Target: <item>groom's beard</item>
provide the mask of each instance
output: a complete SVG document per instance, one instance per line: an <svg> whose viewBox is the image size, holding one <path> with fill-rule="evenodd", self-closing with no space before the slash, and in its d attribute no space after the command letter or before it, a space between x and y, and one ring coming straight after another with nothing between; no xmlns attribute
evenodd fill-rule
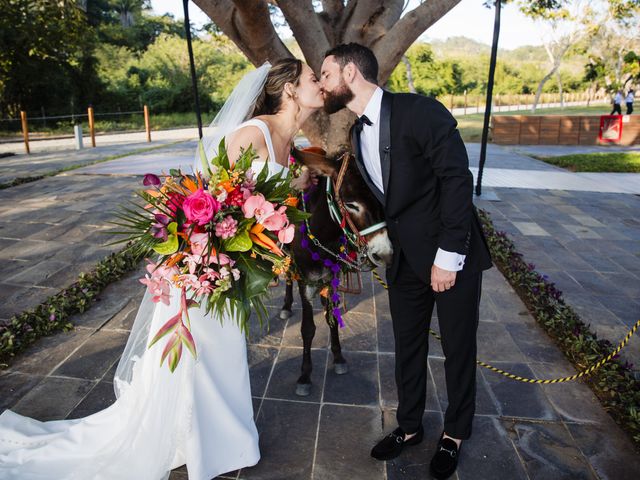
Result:
<svg viewBox="0 0 640 480"><path fill-rule="evenodd" d="M350 88L342 81L339 87L332 91L325 91L324 100L324 109L327 114L333 114L346 107L347 104L354 98L354 94Z"/></svg>

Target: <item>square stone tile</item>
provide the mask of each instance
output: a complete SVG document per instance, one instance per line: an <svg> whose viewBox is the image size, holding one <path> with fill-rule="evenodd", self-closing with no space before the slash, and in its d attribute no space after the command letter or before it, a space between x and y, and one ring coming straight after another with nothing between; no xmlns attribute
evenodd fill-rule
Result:
<svg viewBox="0 0 640 480"><path fill-rule="evenodd" d="M565 361L565 357L554 343L552 339L543 331L541 327L533 323L510 323L505 325L506 330L520 350L519 351L523 353L525 362L547 362L552 363ZM501 357L497 360L503 360ZM499 352L497 357L500 357ZM505 358L504 360L511 361Z"/></svg>
<svg viewBox="0 0 640 480"><path fill-rule="evenodd" d="M361 352L348 352L345 356L349 366L349 373L342 375L337 375L333 370L331 360L328 366L323 401L329 403L368 406L378 406L379 399L378 376L378 363L377 354Z"/></svg>
<svg viewBox="0 0 640 480"><path fill-rule="evenodd" d="M376 318L370 313L362 313L354 311L350 311L344 317L345 328L339 328L340 341L343 351L347 352L354 351L377 352Z"/></svg>
<svg viewBox="0 0 640 480"><path fill-rule="evenodd" d="M63 419L81 402L94 386L96 382L81 379L48 377L31 390L17 403L11 409L16 413L43 421Z"/></svg>
<svg viewBox="0 0 640 480"><path fill-rule="evenodd" d="M116 400L113 383L109 382L100 382L94 386L94 387L87 395L73 410L67 417L69 419L83 418L105 409L114 403Z"/></svg>
<svg viewBox="0 0 640 480"><path fill-rule="evenodd" d="M278 349L271 347L267 347L255 345L249 345L247 348L252 397L263 397L267 384L272 372L275 360L278 353Z"/></svg>
<svg viewBox="0 0 640 480"><path fill-rule="evenodd" d="M3 372L0 375L0 390L2 394L0 397L0 412L7 408L11 408L16 403L38 384L44 377L38 375L26 374L15 372Z"/></svg>
<svg viewBox="0 0 640 480"><path fill-rule="evenodd" d="M512 440L522 459L525 468L530 478L542 479L547 478L598 479L566 428L562 423L541 423L518 420L502 419L502 424L509 433Z"/></svg>
<svg viewBox="0 0 640 480"><path fill-rule="evenodd" d="M555 420L559 417L539 385L519 382L481 368L482 375L487 382L491 391L499 406L499 413L504 416L546 420ZM526 364L494 362L494 366L506 371L527 378L534 378L534 373Z"/></svg>
<svg viewBox="0 0 640 480"><path fill-rule="evenodd" d="M98 331L93 335L63 363L53 372L53 375L81 379L100 380L119 358L126 343L128 336L128 332L108 331Z"/></svg>
<svg viewBox="0 0 640 480"><path fill-rule="evenodd" d="M340 480L350 478L384 479L384 463L373 459L370 455L371 447L383 436L380 410L376 408L328 405L323 405L320 414L320 424L318 432L317 450L313 473L313 478L320 480Z"/></svg>
<svg viewBox="0 0 640 480"><path fill-rule="evenodd" d="M282 346L303 348L303 343L301 331L302 319L302 310L294 307L292 311L292 315L286 322L286 326L282 340ZM316 327L316 331L312 343L312 348L326 348L330 346L329 328L325 316L324 311L313 311L313 321Z"/></svg>
<svg viewBox="0 0 640 480"><path fill-rule="evenodd" d="M477 334L478 358L486 362L499 361L522 362L527 360L506 328L513 324L502 324L493 322L479 322L479 325Z"/></svg>
<svg viewBox="0 0 640 480"><path fill-rule="evenodd" d="M25 373L45 376L49 374L62 362L67 358L87 340L92 333L89 329L77 328L68 332L60 332L47 337L41 338L12 360L8 371Z"/></svg>
<svg viewBox="0 0 640 480"><path fill-rule="evenodd" d="M322 395L322 390L324 383L325 372L327 361L327 351L323 349L312 350L312 359L313 371L311 377L312 382L311 393L309 396L303 398L296 396L295 391L296 387L296 383L301 373L302 359L303 350L300 348L291 348L281 347L272 376L267 389L266 397L278 399L301 400L313 402L320 402Z"/></svg>
<svg viewBox="0 0 640 480"><path fill-rule="evenodd" d="M522 480L529 478L512 443L509 439L506 431L497 418L491 417L475 416L472 437L464 443L460 451L459 463L457 472L459 480L493 480L497 479Z"/></svg>
<svg viewBox="0 0 640 480"><path fill-rule="evenodd" d="M238 478L243 479L294 480L305 480L311 478L318 423L320 405L309 403L269 400L265 400L258 418L257 425L260 436L261 461L255 466L241 470Z"/></svg>
<svg viewBox="0 0 640 480"><path fill-rule="evenodd" d="M549 233L541 227L535 222L515 222L514 220L513 224L523 235L530 236L549 236Z"/></svg>
<svg viewBox="0 0 640 480"><path fill-rule="evenodd" d="M11 284L32 286L31 285L49 286L47 279L61 270L70 267L67 263L52 259L36 263L29 268L24 269L14 275L6 278L6 281Z"/></svg>
<svg viewBox="0 0 640 480"><path fill-rule="evenodd" d="M618 480L635 480L640 472L640 457L633 448L629 439L621 433L619 429L612 420L602 424L578 424L568 423L567 426L578 447L582 452L600 478L614 478Z"/></svg>
<svg viewBox="0 0 640 480"><path fill-rule="evenodd" d="M281 346L284 332L287 321L279 318L279 310L269 306L267 309L269 317L268 317L261 327L256 318L252 317L249 323L249 330L248 343L251 344L273 346Z"/></svg>

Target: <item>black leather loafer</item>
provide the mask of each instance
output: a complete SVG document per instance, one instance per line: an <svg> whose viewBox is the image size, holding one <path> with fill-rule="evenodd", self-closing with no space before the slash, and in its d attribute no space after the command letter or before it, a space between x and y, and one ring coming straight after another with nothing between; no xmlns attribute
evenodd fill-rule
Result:
<svg viewBox="0 0 640 480"><path fill-rule="evenodd" d="M390 460L399 456L405 446L417 445L423 440L424 432L423 428L421 425L418 432L412 437L406 441L404 440L405 432L400 428L398 428L382 439L379 443L375 445L371 452L371 456L376 459L381 461Z"/></svg>
<svg viewBox="0 0 640 480"><path fill-rule="evenodd" d="M441 436L437 446L436 451L431 461L430 466L431 473L434 478L438 480L444 480L451 476L456 470L458 461L459 449L455 441Z"/></svg>

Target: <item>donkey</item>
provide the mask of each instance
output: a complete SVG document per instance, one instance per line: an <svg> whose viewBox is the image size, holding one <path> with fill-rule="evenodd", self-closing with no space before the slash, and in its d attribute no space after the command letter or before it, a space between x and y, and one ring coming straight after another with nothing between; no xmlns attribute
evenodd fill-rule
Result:
<svg viewBox="0 0 640 480"><path fill-rule="evenodd" d="M309 190L306 206L311 215L308 221L310 232L326 249L334 253L332 260L336 261L343 232L342 227L332 218L326 192L327 181L336 187L335 195L343 217L347 220L354 234L361 236L366 243L368 259L377 266L390 264L393 251L384 222L384 208L368 188L350 154L345 151L330 158L320 148L294 149L292 154L296 162L300 162L319 175L319 184ZM316 329L314 321L311 301L323 287L329 285L333 274L322 262L313 260L312 255L301 243L306 234L297 230L291 246L292 254L300 277L298 283L302 306L301 332L303 341L303 356L301 372L296 385L296 395L307 396L311 391L311 375L312 371L311 348ZM348 372L347 362L341 352L338 325L330 321L332 313L328 299L322 297L326 320L329 326L335 373L340 375ZM280 318L285 319L290 318L293 299L293 282L288 280ZM331 255L309 242L309 248L325 258Z"/></svg>

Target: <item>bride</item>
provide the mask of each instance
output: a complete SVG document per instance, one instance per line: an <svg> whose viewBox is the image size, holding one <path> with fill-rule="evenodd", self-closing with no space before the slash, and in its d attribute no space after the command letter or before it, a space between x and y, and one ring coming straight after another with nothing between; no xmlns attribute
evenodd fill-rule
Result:
<svg viewBox="0 0 640 480"><path fill-rule="evenodd" d="M40 422L6 410L0 417L0 479L38 480L42 479L73 480L166 479L172 469L186 464L190 479L207 480L224 473L254 465L259 461L258 433L254 423L245 338L233 317L213 318L202 309L190 309L192 331L198 346L198 358L186 354L174 372L160 366L161 344L147 348L150 337L178 310L178 289L171 291L172 300L169 306L152 302L150 294L146 293L137 315L114 380L117 401L106 409L81 419ZM271 65L267 63L246 75L237 86L214 121L203 141L207 158L212 158L221 139L225 137L230 159L238 158L242 149L253 146L258 156L251 168L258 173L267 162L270 174L275 174L287 168L291 141L305 120L324 104L319 83L310 67L296 59L286 59ZM295 188L303 188L311 181L307 173L295 180Z"/></svg>

